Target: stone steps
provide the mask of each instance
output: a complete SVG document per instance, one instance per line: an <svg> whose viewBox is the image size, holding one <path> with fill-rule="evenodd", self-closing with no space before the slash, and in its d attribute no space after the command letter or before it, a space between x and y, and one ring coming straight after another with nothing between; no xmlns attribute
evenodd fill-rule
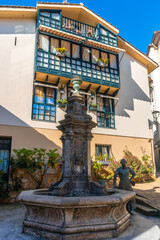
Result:
<svg viewBox="0 0 160 240"><path fill-rule="evenodd" d="M157 210L154 209L150 207L145 206L140 204L136 204L136 211L142 213L143 215L150 216L156 216L157 214Z"/></svg>
<svg viewBox="0 0 160 240"><path fill-rule="evenodd" d="M136 211L142 213L143 215L150 216L155 216L160 214L160 208L159 208L150 202L149 199L146 198L140 195L136 195Z"/></svg>

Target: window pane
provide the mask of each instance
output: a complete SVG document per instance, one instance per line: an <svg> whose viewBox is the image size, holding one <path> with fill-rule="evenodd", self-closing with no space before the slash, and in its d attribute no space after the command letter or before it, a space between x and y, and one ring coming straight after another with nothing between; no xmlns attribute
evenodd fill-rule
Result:
<svg viewBox="0 0 160 240"><path fill-rule="evenodd" d="M99 51L94 49L92 49L92 63L97 63L99 56Z"/></svg>
<svg viewBox="0 0 160 240"><path fill-rule="evenodd" d="M109 56L110 62L110 67L116 69L117 69L117 59L116 55L110 54L110 58Z"/></svg>
<svg viewBox="0 0 160 240"><path fill-rule="evenodd" d="M50 47L50 51L54 53L56 53L56 48L60 47L59 46L59 40L54 38L51 38Z"/></svg>
<svg viewBox="0 0 160 240"><path fill-rule="evenodd" d="M52 13L51 16L53 19L60 20L60 14L58 13Z"/></svg>
<svg viewBox="0 0 160 240"><path fill-rule="evenodd" d="M79 59L80 57L80 46L76 44L72 44L72 58Z"/></svg>
<svg viewBox="0 0 160 240"><path fill-rule="evenodd" d="M40 34L39 35L39 41L38 48L43 50L47 52L49 51L49 36L44 35Z"/></svg>
<svg viewBox="0 0 160 240"><path fill-rule="evenodd" d="M43 103L44 99L44 87L40 86L37 86L36 85L35 90L34 102Z"/></svg>
<svg viewBox="0 0 160 240"><path fill-rule="evenodd" d="M98 105L97 107L99 111L104 111L104 107L103 98L99 98L101 99L97 99Z"/></svg>
<svg viewBox="0 0 160 240"><path fill-rule="evenodd" d="M103 36L107 36L107 31L102 28L100 28L100 34L105 35Z"/></svg>
<svg viewBox="0 0 160 240"><path fill-rule="evenodd" d="M89 63L90 59L90 49L85 47L82 48L83 54L82 52L82 57L84 61L88 61Z"/></svg>
<svg viewBox="0 0 160 240"><path fill-rule="evenodd" d="M108 112L112 112L112 103L111 99L105 99L105 111Z"/></svg>
<svg viewBox="0 0 160 240"><path fill-rule="evenodd" d="M67 57L70 57L70 42L62 40L61 43L61 47L63 47L67 49L67 51L65 53Z"/></svg>
<svg viewBox="0 0 160 240"><path fill-rule="evenodd" d="M101 52L101 59L104 60L108 60L108 54L104 52ZM106 62L106 65L108 65L108 62Z"/></svg>
<svg viewBox="0 0 160 240"><path fill-rule="evenodd" d="M46 103L49 104L54 104L55 102L55 90L52 88L46 88Z"/></svg>

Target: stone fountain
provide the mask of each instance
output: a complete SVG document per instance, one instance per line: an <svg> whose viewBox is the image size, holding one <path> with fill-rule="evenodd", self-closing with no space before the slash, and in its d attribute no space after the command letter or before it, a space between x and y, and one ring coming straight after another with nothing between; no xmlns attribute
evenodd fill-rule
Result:
<svg viewBox="0 0 160 240"><path fill-rule="evenodd" d="M26 206L27 210L23 224L23 232L33 234L47 239L58 240L75 240L104 239L116 237L130 225L130 215L126 209L126 204L135 196L134 192L118 190L108 190L96 182L92 181L91 174L90 142L93 137L91 131L97 125L92 120L90 116L86 113L86 109L83 96L80 95L78 91L80 87L81 80L75 77L72 81L75 91L68 101L68 108L64 120L60 121L58 128L62 133L61 139L63 144L62 163L62 180L52 185L49 191L36 190L30 191L23 191L19 196L19 200Z"/></svg>

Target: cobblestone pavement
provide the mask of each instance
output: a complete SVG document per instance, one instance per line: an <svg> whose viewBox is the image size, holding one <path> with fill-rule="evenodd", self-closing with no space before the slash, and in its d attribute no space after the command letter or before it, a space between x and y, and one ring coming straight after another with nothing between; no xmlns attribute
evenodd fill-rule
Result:
<svg viewBox="0 0 160 240"><path fill-rule="evenodd" d="M159 207L160 207L160 173L157 173L157 177L155 181L147 183L137 183L134 188L135 191L141 195L143 195L143 196L148 198L152 203Z"/></svg>
<svg viewBox="0 0 160 240"><path fill-rule="evenodd" d="M1 204L0 207L0 240L44 240L44 239L22 233L22 225L24 218L25 211L25 207L21 204L18 203L14 204ZM141 215L136 213L135 214L132 218L132 223L130 227L123 233L122 233L120 237L115 239L115 238L112 240L159 240L159 229L155 225L155 224L160 226L160 218L156 217L149 217L145 218ZM147 220L151 219L154 223L152 223ZM156 239L155 235L158 236ZM154 234L154 238L152 237Z"/></svg>

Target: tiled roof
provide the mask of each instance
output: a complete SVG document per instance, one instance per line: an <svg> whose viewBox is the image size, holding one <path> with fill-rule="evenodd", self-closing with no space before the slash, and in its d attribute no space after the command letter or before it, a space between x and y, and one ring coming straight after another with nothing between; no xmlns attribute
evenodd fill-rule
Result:
<svg viewBox="0 0 160 240"><path fill-rule="evenodd" d="M36 7L26 6L21 6L7 5L0 5L0 8L21 8L32 9L36 9Z"/></svg>

